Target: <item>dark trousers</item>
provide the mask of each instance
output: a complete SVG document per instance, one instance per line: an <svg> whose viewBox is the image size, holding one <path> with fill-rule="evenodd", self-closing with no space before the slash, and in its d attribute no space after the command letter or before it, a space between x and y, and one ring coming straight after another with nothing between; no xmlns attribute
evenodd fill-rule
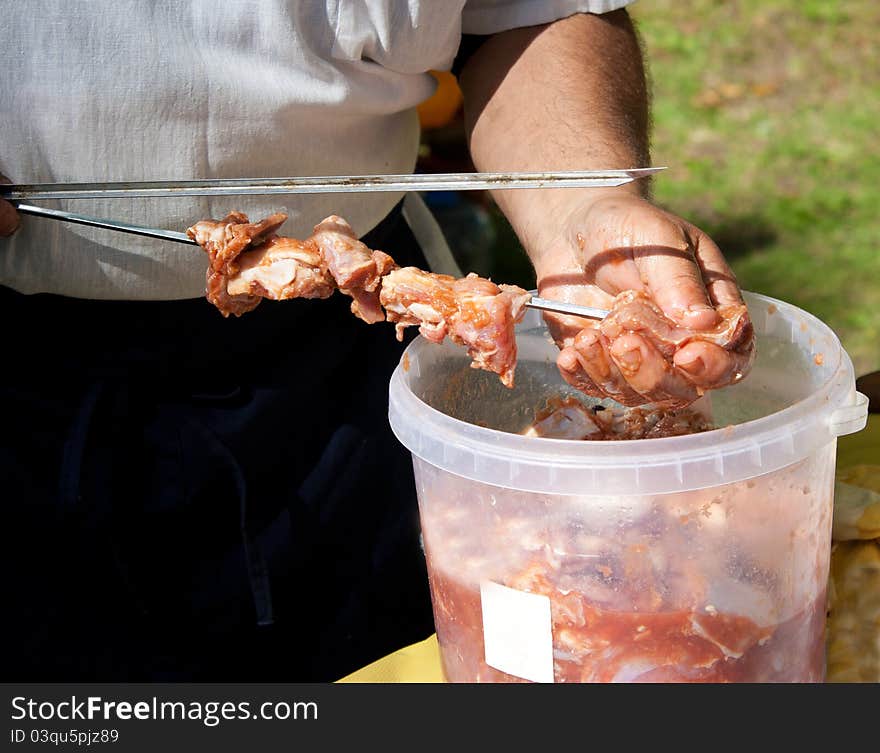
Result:
<svg viewBox="0 0 880 753"><path fill-rule="evenodd" d="M203 299L166 302L102 302L47 295L24 296L0 287L0 317L5 355L0 373L0 403L6 413L0 438L0 492L10 555L5 571L7 640L2 679L23 681L128 680L329 681L433 631L410 456L392 435L387 422L387 383L402 351L390 324L367 325L350 315L348 298L338 294L326 301L265 302L239 319L225 319ZM425 265L408 228L397 210L364 240L407 264Z"/></svg>

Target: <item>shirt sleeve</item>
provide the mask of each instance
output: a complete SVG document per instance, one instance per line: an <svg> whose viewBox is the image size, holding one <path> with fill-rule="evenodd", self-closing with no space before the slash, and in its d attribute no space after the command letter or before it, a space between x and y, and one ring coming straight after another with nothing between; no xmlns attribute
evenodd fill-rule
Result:
<svg viewBox="0 0 880 753"><path fill-rule="evenodd" d="M549 23L580 12L600 14L609 12L631 4L635 0L467 0L462 12L462 34L489 35L516 28Z"/></svg>

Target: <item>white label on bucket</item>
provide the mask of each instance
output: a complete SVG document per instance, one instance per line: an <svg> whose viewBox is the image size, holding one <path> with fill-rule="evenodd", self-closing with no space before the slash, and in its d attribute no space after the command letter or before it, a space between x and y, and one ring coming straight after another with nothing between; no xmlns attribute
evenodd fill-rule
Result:
<svg viewBox="0 0 880 753"><path fill-rule="evenodd" d="M511 675L536 682L553 682L553 655L550 600L547 596L520 591L489 581L485 581L480 584L485 660L489 666Z"/></svg>

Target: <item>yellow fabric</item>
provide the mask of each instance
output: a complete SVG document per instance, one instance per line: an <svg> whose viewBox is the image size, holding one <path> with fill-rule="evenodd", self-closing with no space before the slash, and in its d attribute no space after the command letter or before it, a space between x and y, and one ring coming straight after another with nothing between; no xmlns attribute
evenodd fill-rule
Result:
<svg viewBox="0 0 880 753"><path fill-rule="evenodd" d="M343 678L338 682L349 683L403 683L407 682L430 683L440 683L444 682L440 661L439 648L435 634L427 639L401 649Z"/></svg>
<svg viewBox="0 0 880 753"><path fill-rule="evenodd" d="M880 465L858 465L847 469L843 469L838 473L835 489L835 501L832 538L836 541L861 540L870 540L880 538Z"/></svg>
<svg viewBox="0 0 880 753"><path fill-rule="evenodd" d="M880 415L871 415L864 431L840 439L838 446L837 480L858 491L854 492L866 504L857 507L858 499L851 497L844 515L838 513L839 499L835 498L835 529L846 533L848 538L863 539L876 531L877 539L855 541L835 540L829 588L828 651L827 682L880 682L880 530L880 510L871 495L862 495L862 490L880 494ZM390 682L429 683L444 682L436 635L402 649L344 678L340 682L382 683Z"/></svg>
<svg viewBox="0 0 880 753"><path fill-rule="evenodd" d="M839 470L857 465L867 465L880 466L880 414L871 414L868 418L867 426L861 432L841 437L838 442L837 464Z"/></svg>
<svg viewBox="0 0 880 753"><path fill-rule="evenodd" d="M865 431L842 438L839 442L833 532L834 543L829 586L829 613L827 625L827 682L880 682L880 415L870 415Z"/></svg>
<svg viewBox="0 0 880 753"><path fill-rule="evenodd" d="M830 608L827 626L827 682L880 682L880 541L846 541L836 543L832 554Z"/></svg>

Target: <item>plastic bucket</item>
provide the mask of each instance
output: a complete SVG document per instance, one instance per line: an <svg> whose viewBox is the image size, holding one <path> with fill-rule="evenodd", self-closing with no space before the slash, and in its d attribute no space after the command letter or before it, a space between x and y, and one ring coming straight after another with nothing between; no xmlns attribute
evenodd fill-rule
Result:
<svg viewBox="0 0 880 753"><path fill-rule="evenodd" d="M516 331L519 353L515 390L506 390L494 375L472 369L463 348L416 339L407 349L391 380L389 417L393 431L413 456L436 628L446 677L452 681L823 681L825 592L828 575L836 438L865 427L868 401L855 390L852 363L832 331L814 316L786 303L747 292L746 298L758 338L758 355L752 373L742 383L711 393L711 408L718 430L689 436L634 441L590 442L523 437L519 434L548 396L571 393L554 367L557 352L538 313L531 310Z"/></svg>

